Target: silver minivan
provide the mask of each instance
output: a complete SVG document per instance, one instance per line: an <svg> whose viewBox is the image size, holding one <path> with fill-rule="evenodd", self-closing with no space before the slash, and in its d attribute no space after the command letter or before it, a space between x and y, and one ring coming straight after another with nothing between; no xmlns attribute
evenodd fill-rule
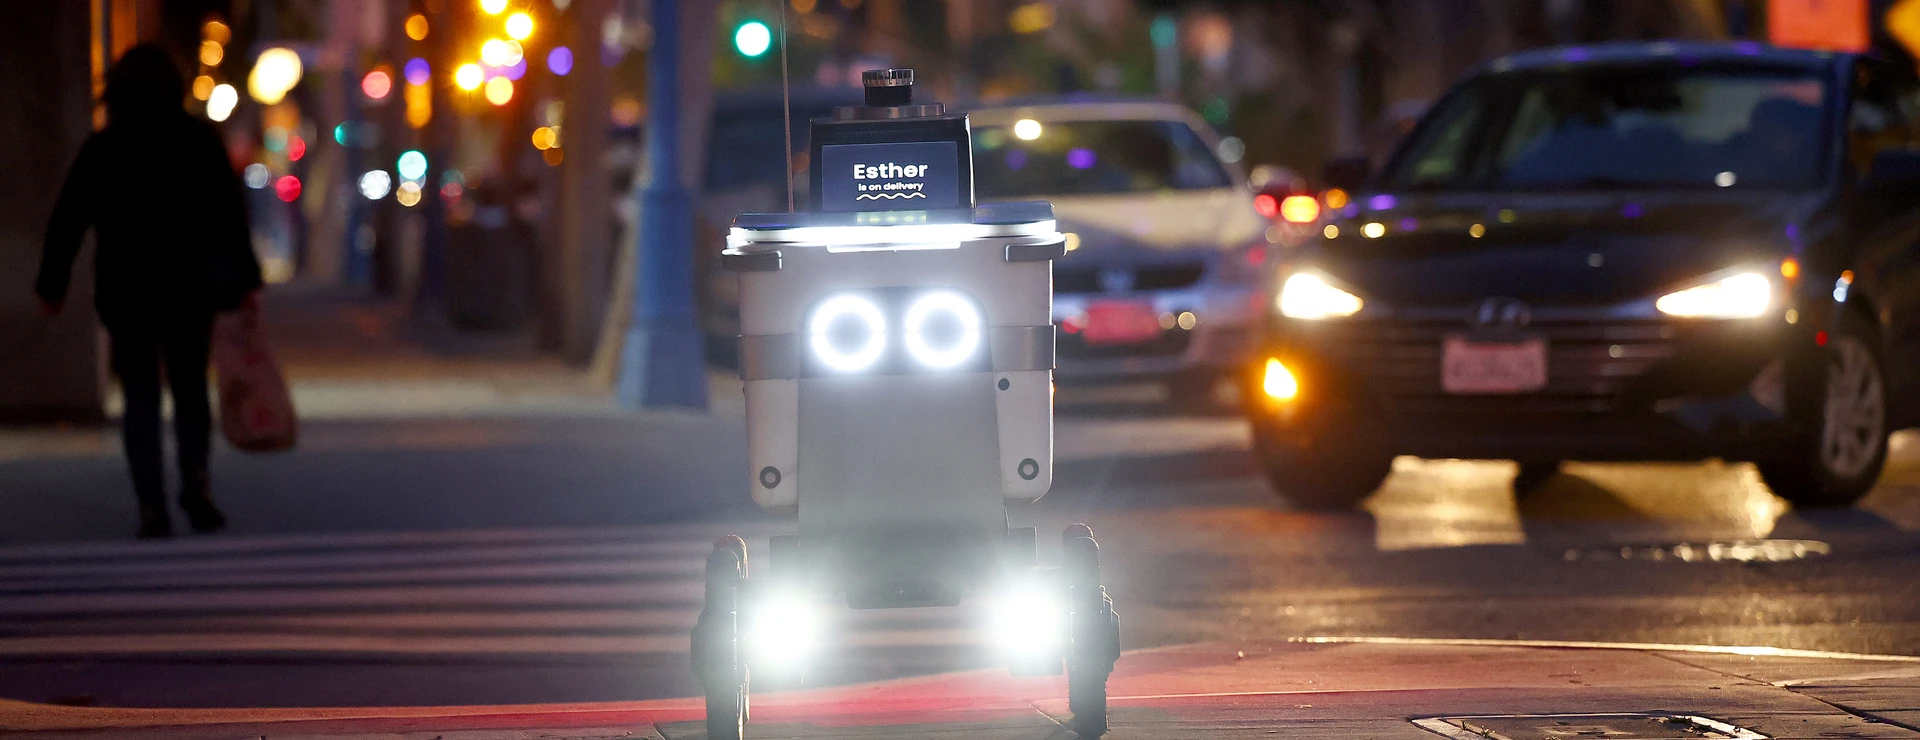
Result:
<svg viewBox="0 0 1920 740"><path fill-rule="evenodd" d="M1217 156L1218 143L1207 124L1184 106L1155 102L1068 102L970 110L978 200L1050 200L1070 250L1055 266L1054 306L1060 382L1161 380L1175 402L1197 403L1211 398L1220 381L1233 376L1251 348L1260 311L1262 281L1278 252L1267 239L1271 222L1258 214L1244 176Z"/></svg>

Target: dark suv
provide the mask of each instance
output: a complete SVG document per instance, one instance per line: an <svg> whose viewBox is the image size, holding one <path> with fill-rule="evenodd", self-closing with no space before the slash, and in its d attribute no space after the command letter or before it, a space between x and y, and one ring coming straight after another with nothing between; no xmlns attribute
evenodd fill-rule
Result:
<svg viewBox="0 0 1920 740"><path fill-rule="evenodd" d="M1353 204L1334 215L1324 237L1291 255L1274 280L1263 354L1249 370L1255 447L1277 489L1303 507L1348 507L1378 487L1394 455L1517 459L1516 492L1527 493L1568 460L1728 459L1754 462L1774 492L1801 506L1849 505L1870 490L1885 461L1889 431L1920 423L1920 106L1909 64L1760 46L1658 42L1550 49L1500 58L1447 93L1379 172L1358 182Z"/></svg>

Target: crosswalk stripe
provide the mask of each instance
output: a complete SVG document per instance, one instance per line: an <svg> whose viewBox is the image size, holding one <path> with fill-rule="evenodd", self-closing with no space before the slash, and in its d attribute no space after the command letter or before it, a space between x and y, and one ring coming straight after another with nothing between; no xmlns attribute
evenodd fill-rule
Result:
<svg viewBox="0 0 1920 740"><path fill-rule="evenodd" d="M173 574L201 571L310 571L362 567L418 566L448 564L471 565L482 563L594 558L635 560L669 558L702 560L711 547L710 543L683 541L647 542L524 544L477 546L462 545L430 548L374 549L263 555L158 557L109 560L65 561L27 565L0 565L0 591L4 591L8 582L44 578L80 578L110 574Z"/></svg>
<svg viewBox="0 0 1920 740"><path fill-rule="evenodd" d="M133 654L318 652L323 653L421 654L591 654L684 653L689 649L689 635L629 636L520 636L350 635L263 633L195 633L181 634L71 635L0 638L0 655L24 656L87 653Z"/></svg>
<svg viewBox="0 0 1920 740"><path fill-rule="evenodd" d="M657 527L544 528L188 539L150 548L144 543L0 548L0 656L313 653L366 655L507 654L605 655L684 654L704 589L702 567L716 535L747 530L751 560L761 561L772 524L741 527L711 524ZM977 613L952 609L839 611L830 614L839 646L857 651L950 650L978 646Z"/></svg>
<svg viewBox="0 0 1920 740"><path fill-rule="evenodd" d="M0 579L0 594L23 593L91 592L115 589L141 591L213 587L355 585L399 583L482 582L660 577L702 573L704 558L677 557L669 559L611 559L491 565L423 567L365 567L349 570L250 571L232 572L202 570L186 573L122 573L62 578Z"/></svg>
<svg viewBox="0 0 1920 740"><path fill-rule="evenodd" d="M28 636L0 638L0 656L38 656L86 653L137 654L181 654L251 652L287 652L403 654L681 654L690 650L689 634L614 636L551 635L422 636L346 635L296 633L163 633L149 634ZM835 644L844 648L965 647L975 644L972 636L960 630L889 630L857 633Z"/></svg>
<svg viewBox="0 0 1920 740"><path fill-rule="evenodd" d="M298 609L329 609L374 607L405 608L471 605L568 606L676 606L697 605L705 587L698 579L640 584L526 584L514 585L349 587L320 589L225 589L185 592L117 592L8 595L0 599L0 617L37 615L41 616L103 612L204 612L216 610L270 611Z"/></svg>
<svg viewBox="0 0 1920 740"><path fill-rule="evenodd" d="M200 631L302 632L467 633L500 633L546 631L596 632L623 631L665 631L691 629L697 616L697 605L676 609L528 609L499 611L443 610L395 612L340 612L273 614L232 614L169 616L93 616L52 620L17 619L0 621L0 633L11 635L50 634L106 634L145 631L158 633Z"/></svg>
<svg viewBox="0 0 1920 740"><path fill-rule="evenodd" d="M35 563L64 560L249 553L308 550L348 550L375 547L413 547L459 545L536 544L614 540L675 542L678 546L703 549L710 547L712 538L729 533L753 539L785 531L779 522L753 522L742 525L728 526L704 524L603 527L536 527L501 529L423 530L230 536L189 538L159 541L103 542L0 546L0 564Z"/></svg>

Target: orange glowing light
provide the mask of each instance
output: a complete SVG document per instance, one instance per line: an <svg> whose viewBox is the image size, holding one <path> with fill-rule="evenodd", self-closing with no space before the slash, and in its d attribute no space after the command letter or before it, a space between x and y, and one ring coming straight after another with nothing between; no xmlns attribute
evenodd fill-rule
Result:
<svg viewBox="0 0 1920 740"><path fill-rule="evenodd" d="M1310 223L1318 220L1320 213L1320 204L1313 197L1305 195L1296 195L1285 198L1280 204L1280 214L1288 222L1298 224Z"/></svg>
<svg viewBox="0 0 1920 740"><path fill-rule="evenodd" d="M1299 388L1297 380L1290 370L1277 358L1269 358L1266 362L1262 382L1262 390L1270 398L1283 401L1291 400L1297 397Z"/></svg>
<svg viewBox="0 0 1920 740"><path fill-rule="evenodd" d="M485 81L484 73L478 64L468 63L459 66L455 73L455 83L462 90L470 91L477 90Z"/></svg>
<svg viewBox="0 0 1920 740"><path fill-rule="evenodd" d="M1800 265L1796 259L1790 257L1783 260L1780 266L1780 271L1783 276L1788 279L1796 279L1800 272Z"/></svg>
<svg viewBox="0 0 1920 740"><path fill-rule="evenodd" d="M425 85L410 85L406 86L404 93L405 111L407 122L413 128L422 128L430 122L432 113L431 100L431 88Z"/></svg>
<svg viewBox="0 0 1920 740"><path fill-rule="evenodd" d="M410 40L421 41L427 38L430 28L429 21L424 15L416 13L409 16L405 24L405 31Z"/></svg>
<svg viewBox="0 0 1920 740"><path fill-rule="evenodd" d="M487 81L484 86L484 95L491 104L498 106L503 106L512 100L514 93L514 86L511 80L503 76L493 78Z"/></svg>
<svg viewBox="0 0 1920 740"><path fill-rule="evenodd" d="M1343 190L1338 188L1333 188L1326 191L1323 195L1325 206L1329 209L1337 210L1343 208L1349 204L1350 200L1350 195Z"/></svg>
<svg viewBox="0 0 1920 740"><path fill-rule="evenodd" d="M534 23L530 15L524 12L516 12L509 16L503 25L510 38L525 41L534 32Z"/></svg>

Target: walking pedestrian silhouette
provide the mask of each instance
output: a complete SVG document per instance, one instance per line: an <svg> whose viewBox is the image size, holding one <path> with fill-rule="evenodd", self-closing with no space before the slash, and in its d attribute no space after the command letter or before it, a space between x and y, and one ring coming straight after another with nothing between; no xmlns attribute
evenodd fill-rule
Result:
<svg viewBox="0 0 1920 740"><path fill-rule="evenodd" d="M111 364L124 389L123 442L140 510L139 537L167 537L173 530L166 508L160 397L163 376L173 397L180 480L179 503L193 530L214 532L226 523L211 499L208 467L211 427L207 372L214 315L252 301L261 283L260 268L252 252L242 187L215 127L183 110L184 81L172 58L158 46L144 45L128 50L110 71L105 94L109 125L88 137L67 175L46 231L36 289L44 311L57 314L64 301L83 235L90 228L95 232L95 306L111 340Z"/></svg>

